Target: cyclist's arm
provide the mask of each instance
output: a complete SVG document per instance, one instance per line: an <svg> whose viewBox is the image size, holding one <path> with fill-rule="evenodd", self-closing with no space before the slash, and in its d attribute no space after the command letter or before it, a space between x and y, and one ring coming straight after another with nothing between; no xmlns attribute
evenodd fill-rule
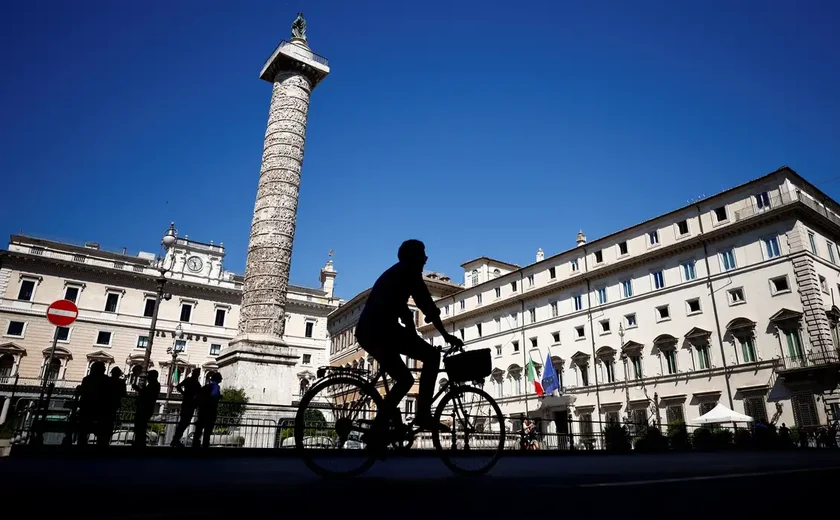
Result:
<svg viewBox="0 0 840 520"><path fill-rule="evenodd" d="M459 342L457 338L449 333L445 328L440 318L440 310L434 302L422 277L423 276L417 276L412 292L412 296L415 303L425 315L425 321L434 325L437 330L448 343Z"/></svg>

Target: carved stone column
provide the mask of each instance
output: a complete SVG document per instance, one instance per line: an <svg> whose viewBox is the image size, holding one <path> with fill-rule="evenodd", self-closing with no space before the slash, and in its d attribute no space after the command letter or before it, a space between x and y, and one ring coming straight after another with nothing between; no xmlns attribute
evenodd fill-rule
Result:
<svg viewBox="0 0 840 520"><path fill-rule="evenodd" d="M227 386L243 388L252 403L288 405L298 388L298 379L293 369L300 356L284 342L286 300L296 221L296 217L310 96L313 89L329 72L327 60L310 51L305 36L294 32L291 41L282 41L263 67L260 77L273 85L260 174L251 228L237 337L221 353L217 361Z"/></svg>

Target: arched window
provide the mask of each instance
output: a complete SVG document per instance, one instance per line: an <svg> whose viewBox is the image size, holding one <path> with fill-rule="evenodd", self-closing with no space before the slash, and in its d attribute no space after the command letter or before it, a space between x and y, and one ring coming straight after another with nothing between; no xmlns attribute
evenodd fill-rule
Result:
<svg viewBox="0 0 840 520"><path fill-rule="evenodd" d="M479 284L479 271L474 269L471 274L472 278L472 285L474 286Z"/></svg>
<svg viewBox="0 0 840 520"><path fill-rule="evenodd" d="M129 384L133 385L138 383L140 376L142 372L142 366L138 364L134 364L131 368L129 372Z"/></svg>
<svg viewBox="0 0 840 520"><path fill-rule="evenodd" d="M58 380L62 365L61 360L57 358L53 358L49 365L49 369L47 369L47 363L45 362L42 373L46 372L47 376L47 380L52 381Z"/></svg>
<svg viewBox="0 0 840 520"><path fill-rule="evenodd" d="M507 377L510 385L511 395L521 395L522 393L521 379L522 373L522 368L517 365L511 365L508 369L508 373Z"/></svg>
<svg viewBox="0 0 840 520"><path fill-rule="evenodd" d="M11 377L14 372L15 363L15 359L13 355L9 354L5 354L0 357L0 379L4 378Z"/></svg>
<svg viewBox="0 0 840 520"><path fill-rule="evenodd" d="M497 278L501 276L501 273L499 269L497 268L493 270L493 277L496 278Z"/></svg>

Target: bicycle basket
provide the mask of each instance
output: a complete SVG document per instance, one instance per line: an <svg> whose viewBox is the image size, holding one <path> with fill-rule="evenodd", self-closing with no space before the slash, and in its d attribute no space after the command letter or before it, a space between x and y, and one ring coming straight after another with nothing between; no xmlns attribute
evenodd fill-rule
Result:
<svg viewBox="0 0 840 520"><path fill-rule="evenodd" d="M491 374L492 368L491 349L480 349L471 351L460 353L444 358L444 367L451 382L469 382L483 379Z"/></svg>

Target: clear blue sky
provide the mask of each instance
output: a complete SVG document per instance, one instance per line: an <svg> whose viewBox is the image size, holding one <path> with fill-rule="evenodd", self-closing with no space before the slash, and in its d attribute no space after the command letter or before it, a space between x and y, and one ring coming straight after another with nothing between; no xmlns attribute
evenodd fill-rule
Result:
<svg viewBox="0 0 840 520"><path fill-rule="evenodd" d="M154 250L170 220L194 240L225 242L228 269L243 272L271 86L257 78L260 68L301 9L306 15L311 48L330 59L332 74L313 92L291 283L313 286L330 249L336 250L337 292L347 299L366 287L393 261L400 241L413 236L427 242L429 267L460 279L460 263L482 254L521 264L531 262L539 246L549 255L571 248L579 227L594 239L683 205L687 199L712 194L787 164L814 182L840 177L840 3L771 1L651 2L338 1L87 1L6 1L0 9L1 79L0 88L0 167L4 189L0 234L19 232L78 241L97 240L105 247ZM840 199L840 182L819 184L828 194Z"/></svg>

